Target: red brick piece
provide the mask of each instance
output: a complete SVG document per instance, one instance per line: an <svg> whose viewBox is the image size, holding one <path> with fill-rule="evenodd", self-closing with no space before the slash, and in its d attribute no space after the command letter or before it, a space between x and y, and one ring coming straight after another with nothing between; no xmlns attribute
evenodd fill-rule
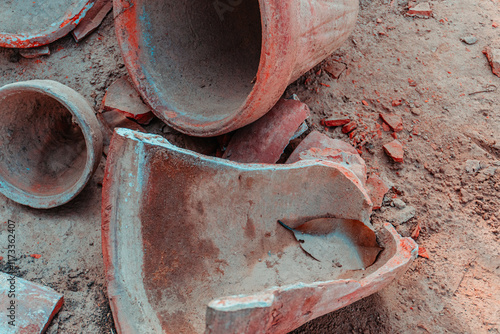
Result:
<svg viewBox="0 0 500 334"><path fill-rule="evenodd" d="M382 119L393 131L398 132L403 130L403 124L402 117L399 115L390 113L382 114L381 112L380 116Z"/></svg>
<svg viewBox="0 0 500 334"><path fill-rule="evenodd" d="M255 122L247 126L236 131L228 145L223 157L232 161L247 163L265 163L274 164L279 160L290 140L300 126L310 114L310 110L307 105L299 101L281 99L267 114Z"/></svg>
<svg viewBox="0 0 500 334"><path fill-rule="evenodd" d="M144 104L139 94L131 84L126 77L122 77L116 81L108 88L103 101L103 107L104 111L110 111L114 110L122 113L127 117L136 120L139 124L147 125L155 117L149 108L149 107Z"/></svg>
<svg viewBox="0 0 500 334"><path fill-rule="evenodd" d="M337 79L339 78L342 73L346 70L347 66L343 63L332 61L325 66L324 69L332 78Z"/></svg>
<svg viewBox="0 0 500 334"><path fill-rule="evenodd" d="M429 4L430 3L425 2L424 3L420 3L413 7L409 8L407 15L412 16L428 17L432 17L433 12Z"/></svg>
<svg viewBox="0 0 500 334"><path fill-rule="evenodd" d="M97 29L102 22L106 16L112 9L112 0L97 0L76 28L71 32L76 42L79 42L90 34Z"/></svg>
<svg viewBox="0 0 500 334"><path fill-rule="evenodd" d="M342 116L334 116L321 120L321 125L329 127L333 127L342 126L349 123L351 121L348 117Z"/></svg>
<svg viewBox="0 0 500 334"><path fill-rule="evenodd" d="M496 75L500 77L500 49L495 49L490 47L486 47L483 52L486 56L489 62L492 69L492 72Z"/></svg>
<svg viewBox="0 0 500 334"><path fill-rule="evenodd" d="M342 127L342 132L346 134L356 129L357 127L357 123L353 121L351 121L351 122Z"/></svg>
<svg viewBox="0 0 500 334"><path fill-rule="evenodd" d="M52 289L5 273L0 272L0 305L2 305L2 315L4 319L0 322L0 333L11 333L15 334L28 333L44 333L47 329L54 316L58 313L62 306L63 302L63 296ZM9 308L13 299L11 290L15 290L15 304L12 312ZM15 327L8 323L14 320Z"/></svg>
<svg viewBox="0 0 500 334"><path fill-rule="evenodd" d="M373 174L368 179L366 183L367 189L368 189L368 193L373 203L373 210L381 209L385 194L389 191L389 189L383 180L377 175Z"/></svg>
<svg viewBox="0 0 500 334"><path fill-rule="evenodd" d="M396 162L398 162L402 163L404 160L404 152L402 144L397 140L395 140L383 146L385 153Z"/></svg>

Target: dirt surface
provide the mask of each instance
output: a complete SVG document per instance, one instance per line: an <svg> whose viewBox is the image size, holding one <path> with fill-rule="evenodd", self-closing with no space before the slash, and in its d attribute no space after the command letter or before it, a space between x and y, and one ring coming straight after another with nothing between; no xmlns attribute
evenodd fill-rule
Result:
<svg viewBox="0 0 500 334"><path fill-rule="evenodd" d="M493 75L482 50L485 46L499 42L500 24L500 2L496 0L430 1L434 17L427 19L406 17L407 5L405 1L362 0L358 24L351 38L328 60L290 86L285 95L295 94L312 109L309 127L354 144L361 150L370 172L379 174L392 188L382 208L374 213L372 221L376 225L388 220L397 222L415 216L396 227L402 235L409 236L418 224L423 228L417 242L427 249L430 259L418 258L405 275L379 293L303 326L293 333L500 333L500 93L500 78ZM46 211L32 210L0 197L0 219L16 221L17 274L29 280L50 286L65 295L65 303L47 333L115 333L107 299L100 241L100 197L105 159L88 186L74 201L60 208ZM114 33L112 16L108 15L100 29L78 45L68 36L52 44L50 56L31 60L21 58L12 50L0 50L0 85L28 79L52 79L68 85L84 95L97 112L107 87L116 79L126 74ZM382 146L393 140L392 132L383 130L379 114L390 112L402 116L404 129L396 135L405 148L404 163L394 163L384 154ZM357 122L358 128L350 136L342 133L340 128L324 129L319 120L335 113L343 114ZM166 133L167 138L186 147L211 151L213 141L200 146L200 140L183 137L155 121L147 130ZM333 59L344 63L347 68L335 81L323 69ZM0 224L0 256L6 257L7 233L5 224ZM460 39L470 35L477 37L476 44L467 45ZM43 255L39 259L31 258L30 253ZM5 268L5 259L0 262L0 270Z"/></svg>

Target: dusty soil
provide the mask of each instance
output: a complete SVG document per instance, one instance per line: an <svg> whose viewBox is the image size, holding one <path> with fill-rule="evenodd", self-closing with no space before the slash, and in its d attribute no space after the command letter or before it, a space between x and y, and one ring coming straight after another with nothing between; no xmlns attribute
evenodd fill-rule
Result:
<svg viewBox="0 0 500 334"><path fill-rule="evenodd" d="M313 110L309 127L354 144L360 149L371 173L377 173L392 186L382 209L373 213L373 224L379 224L402 213L391 204L396 197L415 209L415 217L396 227L402 235L409 236L418 223L422 229L418 242L427 249L430 259L418 258L407 273L387 288L372 296L303 326L293 333L500 333L500 90L471 94L500 86L500 78L494 76L482 52L483 48L499 39L500 27L494 29L493 22L500 23L500 2L496 0L431 1L434 17L427 19L405 17L407 1L362 0L358 26L350 39L330 58L290 86L286 95L295 94ZM28 209L0 196L0 218L16 221L18 276L52 287L65 295L65 304L49 329L48 333L115 333L107 299L100 242L100 196L105 158L88 186L74 201L60 208L44 211ZM14 50L0 50L0 85L28 79L53 79L70 86L85 96L97 112L106 89L114 80L126 74L114 33L112 17L108 16L98 31L78 45L68 36L52 44L50 56L31 60L20 58ZM379 114L391 111L403 117L404 130L396 134L405 147L405 163L394 163L383 153L382 146L392 140L392 132L382 130ZM346 114L358 123L358 130L350 137L342 133L339 128L324 129L319 120L334 113ZM157 120L148 129L157 133L163 128L169 138L187 147L200 147L200 141L180 136L168 130ZM347 67L338 80L331 79L322 69L331 60L343 61ZM4 256L7 243L6 224L0 224L0 256ZM460 38L474 34L478 40L476 44L466 45ZM39 260L29 257L34 253L43 255ZM393 107L392 101L401 101L401 105ZM0 264L0 270L6 266L4 259ZM212 147L213 141L202 148Z"/></svg>

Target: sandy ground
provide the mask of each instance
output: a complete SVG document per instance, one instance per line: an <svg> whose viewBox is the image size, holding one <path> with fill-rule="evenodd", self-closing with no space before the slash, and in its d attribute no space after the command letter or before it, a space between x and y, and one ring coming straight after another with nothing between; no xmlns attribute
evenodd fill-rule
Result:
<svg viewBox="0 0 500 334"><path fill-rule="evenodd" d="M490 85L500 88L500 78L494 76L482 52L485 46L500 41L500 27L494 29L493 22L500 23L500 0L475 0L431 1L435 17L427 19L405 17L407 3L403 1L362 0L358 24L352 36L330 59L340 60L348 66L338 80L331 79L322 69L325 64L321 64L290 86L286 94L296 93L314 111L309 121L310 128L358 145L371 173L377 173L393 186L382 209L373 214L373 224L379 224L402 213L390 204L395 196L416 209L416 216L396 229L407 237L419 223L423 229L417 242L428 250L431 259L418 258L407 273L383 291L343 309L308 323L293 333L500 333L500 90L475 94ZM105 159L88 186L74 201L60 208L44 211L28 209L0 196L0 216L3 221L9 219L16 222L18 261L18 275L32 281L50 286L65 295L65 303L47 333L116 333L107 299L100 242L100 197ZM97 112L107 87L117 78L126 74L115 36L112 18L110 14L98 31L78 45L68 36L52 44L50 56L31 60L20 58L13 50L0 50L0 85L30 79L52 79L68 85L83 94ZM404 130L396 135L405 147L405 162L401 164L391 162L381 147L392 140L391 132L376 133L382 122L378 114L392 110L404 118ZM332 113L343 113L358 122L358 131L350 138L337 129L324 129L318 122ZM0 224L0 256L4 256L7 243L6 224ZM460 38L474 34L478 39L477 44L467 45ZM471 160L480 161L478 172L465 167L475 165ZM403 101L400 106L392 107L393 100ZM34 253L43 255L39 260L29 257ZM162 128L157 120L150 129ZM6 266L4 259L0 264L0 270Z"/></svg>

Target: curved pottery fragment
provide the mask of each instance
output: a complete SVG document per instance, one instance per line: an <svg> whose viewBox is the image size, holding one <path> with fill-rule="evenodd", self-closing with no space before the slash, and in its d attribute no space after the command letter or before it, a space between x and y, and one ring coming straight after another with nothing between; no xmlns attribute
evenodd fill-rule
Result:
<svg viewBox="0 0 500 334"><path fill-rule="evenodd" d="M4 0L0 2L0 47L13 48L32 48L48 44L66 35L74 29L86 15L88 11L94 4L95 0L15 0L9 1Z"/></svg>
<svg viewBox="0 0 500 334"><path fill-rule="evenodd" d="M280 220L293 229L318 218L342 218L362 222L368 226L371 203L366 192L353 172L339 164L327 161L308 160L286 165L242 164L205 156L173 146L161 137L118 128L113 137L107 164L103 192L102 226L103 248L110 301L117 329L121 333L285 333L312 319L340 308L379 290L404 271L416 256L417 246L412 239L402 239L389 224L377 232L379 244L384 248L373 265L365 270L348 271L331 263L318 261L305 253L291 232L276 222Z"/></svg>
<svg viewBox="0 0 500 334"><path fill-rule="evenodd" d="M203 0L170 0L158 1L136 0L114 0L114 13L118 39L126 66L134 83L144 99L158 117L179 131L192 136L210 137L230 132L256 121L272 108L284 92L287 86L331 54L346 40L354 28L359 7L358 0Z"/></svg>

